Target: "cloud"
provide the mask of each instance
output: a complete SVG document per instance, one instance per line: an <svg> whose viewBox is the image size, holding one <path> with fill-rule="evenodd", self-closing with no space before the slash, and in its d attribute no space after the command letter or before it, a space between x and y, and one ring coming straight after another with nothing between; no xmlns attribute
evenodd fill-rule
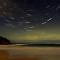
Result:
<svg viewBox="0 0 60 60"><path fill-rule="evenodd" d="M48 22L42 22L44 23L40 23L42 24L46 24Z"/></svg>
<svg viewBox="0 0 60 60"><path fill-rule="evenodd" d="M13 28L16 27L12 24L10 23L5 23L6 28L7 27L11 27Z"/></svg>

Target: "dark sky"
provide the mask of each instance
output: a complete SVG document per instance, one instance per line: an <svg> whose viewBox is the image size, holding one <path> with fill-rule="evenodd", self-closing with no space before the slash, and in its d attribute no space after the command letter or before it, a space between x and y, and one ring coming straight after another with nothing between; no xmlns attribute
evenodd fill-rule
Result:
<svg viewBox="0 0 60 60"><path fill-rule="evenodd" d="M1 1L2 1L0 5L0 35L7 37L8 39L15 40L33 40L31 41L40 40L60 40L60 26L59 28L60 24L60 0L0 0Z"/></svg>

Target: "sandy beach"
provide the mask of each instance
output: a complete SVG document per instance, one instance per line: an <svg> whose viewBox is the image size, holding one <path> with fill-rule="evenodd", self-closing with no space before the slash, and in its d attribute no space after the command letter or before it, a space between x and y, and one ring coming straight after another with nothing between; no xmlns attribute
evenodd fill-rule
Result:
<svg viewBox="0 0 60 60"><path fill-rule="evenodd" d="M0 46L0 59L3 60L60 60L60 47L29 47L15 46Z"/></svg>

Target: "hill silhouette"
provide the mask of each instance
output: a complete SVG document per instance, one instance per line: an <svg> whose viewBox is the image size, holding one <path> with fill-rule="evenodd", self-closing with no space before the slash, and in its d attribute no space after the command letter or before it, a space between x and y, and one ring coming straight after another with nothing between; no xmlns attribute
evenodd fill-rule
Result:
<svg viewBox="0 0 60 60"><path fill-rule="evenodd" d="M1 36L0 36L0 45L7 45L12 43L6 38Z"/></svg>

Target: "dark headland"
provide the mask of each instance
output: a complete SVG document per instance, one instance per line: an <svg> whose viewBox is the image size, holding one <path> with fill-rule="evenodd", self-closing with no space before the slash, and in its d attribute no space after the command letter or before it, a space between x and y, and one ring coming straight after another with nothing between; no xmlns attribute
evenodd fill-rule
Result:
<svg viewBox="0 0 60 60"><path fill-rule="evenodd" d="M10 40L7 39L7 38L0 36L0 45L7 45L11 44Z"/></svg>

